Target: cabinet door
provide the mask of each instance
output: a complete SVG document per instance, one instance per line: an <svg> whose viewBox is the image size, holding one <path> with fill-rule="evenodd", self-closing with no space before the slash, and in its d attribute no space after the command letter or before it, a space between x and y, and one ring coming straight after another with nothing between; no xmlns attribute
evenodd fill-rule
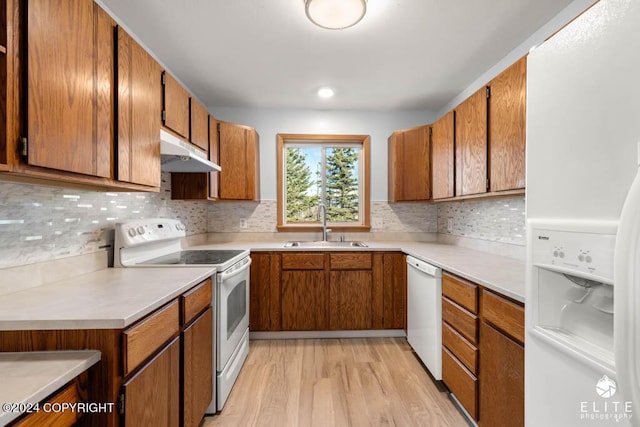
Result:
<svg viewBox="0 0 640 427"><path fill-rule="evenodd" d="M163 82L163 125L172 130L186 139L189 139L189 120L190 116L189 105L189 93L168 73L165 70L162 74Z"/></svg>
<svg viewBox="0 0 640 427"><path fill-rule="evenodd" d="M110 177L112 172L111 154L113 147L113 100L114 22L104 11L91 0L77 0L62 2L53 2L49 0L30 0L28 4L26 16L27 68L26 66L27 130L28 145L27 164L99 177Z"/></svg>
<svg viewBox="0 0 640 427"><path fill-rule="evenodd" d="M190 139L193 144L206 151L209 151L209 114L205 107L195 99L191 98L191 114Z"/></svg>
<svg viewBox="0 0 640 427"><path fill-rule="evenodd" d="M117 180L157 187L161 184L159 133L161 125L161 87L159 78L161 70L159 64L134 40L119 26L117 33L118 93L118 100Z"/></svg>
<svg viewBox="0 0 640 427"><path fill-rule="evenodd" d="M125 409L124 418L124 425L128 427L149 426L179 426L180 422L180 338L176 338L169 344L129 380L123 384L124 405Z"/></svg>
<svg viewBox="0 0 640 427"><path fill-rule="evenodd" d="M209 160L216 164L219 164L219 144L218 121L211 114L209 117ZM208 177L209 181L208 192L209 190L209 198L216 199L219 197L219 186L218 186L220 177L219 172L210 172Z"/></svg>
<svg viewBox="0 0 640 427"><path fill-rule="evenodd" d="M330 276L329 315L330 329L335 330L357 330L372 329L373 325L373 280L371 270L346 270L344 271L331 271Z"/></svg>
<svg viewBox="0 0 640 427"><path fill-rule="evenodd" d="M184 330L183 335L183 427L197 427L202 419L208 406L214 397L213 380L213 310L210 306L206 311Z"/></svg>
<svg viewBox="0 0 640 427"><path fill-rule="evenodd" d="M526 57L522 58L490 82L489 115L490 186L491 191L501 191L525 188L525 138L526 128L525 124L526 116Z"/></svg>
<svg viewBox="0 0 640 427"><path fill-rule="evenodd" d="M399 132L390 138L389 155L390 167L389 200L394 201L407 201L428 200L430 196L430 170L428 126L421 127Z"/></svg>
<svg viewBox="0 0 640 427"><path fill-rule="evenodd" d="M455 197L454 188L454 111L451 111L435 122L432 127L431 143L432 155L432 197L434 200L451 197Z"/></svg>
<svg viewBox="0 0 640 427"><path fill-rule="evenodd" d="M481 322L480 331L480 375L479 379L480 389L480 421L482 425L499 427L524 426L524 347L484 322Z"/></svg>
<svg viewBox="0 0 640 427"><path fill-rule="evenodd" d="M64 427L77 425L83 414L79 411L64 410L62 411L41 411L33 412L11 425L14 427L38 427L49 426ZM45 407L42 405L49 405L54 408L59 408L63 405L74 405L87 400L86 394L84 391L84 384L80 383L79 378L75 378L70 384L66 386L44 402L40 402L40 407ZM87 376L86 372L83 377Z"/></svg>
<svg viewBox="0 0 640 427"><path fill-rule="evenodd" d="M280 255L268 253L253 252L251 255L252 262L250 275L251 279L250 294L250 331L279 331L280 329Z"/></svg>
<svg viewBox="0 0 640 427"><path fill-rule="evenodd" d="M467 99L456 108L455 124L456 166L456 196L485 193L487 190L487 91L484 87Z"/></svg>
<svg viewBox="0 0 640 427"><path fill-rule="evenodd" d="M321 270L286 270L281 272L281 292L282 330L326 330L328 325L326 310L327 299L327 288L325 282L325 272Z"/></svg>
<svg viewBox="0 0 640 427"><path fill-rule="evenodd" d="M403 253L385 253L383 256L383 295L382 299L383 307L383 318L382 329L404 329L406 325L406 262ZM374 290L377 288L374 282Z"/></svg>
<svg viewBox="0 0 640 427"><path fill-rule="evenodd" d="M225 122L219 122L219 159L222 170L220 174L219 191L219 199L238 200L259 200L259 158L257 134L254 129L243 126Z"/></svg>

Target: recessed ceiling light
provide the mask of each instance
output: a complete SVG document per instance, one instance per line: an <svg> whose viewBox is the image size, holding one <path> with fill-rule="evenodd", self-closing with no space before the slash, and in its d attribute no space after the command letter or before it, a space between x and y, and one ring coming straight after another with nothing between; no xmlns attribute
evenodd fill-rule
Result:
<svg viewBox="0 0 640 427"><path fill-rule="evenodd" d="M318 96L325 99L330 98L334 96L335 92L332 88L328 87L323 87L318 90Z"/></svg>
<svg viewBox="0 0 640 427"><path fill-rule="evenodd" d="M358 23L364 17L367 7L366 0L305 0L305 11L309 20L318 26L327 29L335 30L348 28Z"/></svg>

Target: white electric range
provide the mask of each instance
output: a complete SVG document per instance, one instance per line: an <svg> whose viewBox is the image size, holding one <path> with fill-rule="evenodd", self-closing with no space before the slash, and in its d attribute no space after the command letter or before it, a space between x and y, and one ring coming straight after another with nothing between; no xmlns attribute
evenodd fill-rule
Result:
<svg viewBox="0 0 640 427"><path fill-rule="evenodd" d="M114 267L142 268L147 267L214 267L217 271L214 278L213 306L216 311L213 328L215 336L216 350L216 362L214 369L217 374L213 382L214 398L207 410L208 415L221 411L249 352L249 321L250 259L248 250L205 250L183 249L181 241L186 235L186 227L179 220L167 219L141 219L116 224L115 234Z"/></svg>

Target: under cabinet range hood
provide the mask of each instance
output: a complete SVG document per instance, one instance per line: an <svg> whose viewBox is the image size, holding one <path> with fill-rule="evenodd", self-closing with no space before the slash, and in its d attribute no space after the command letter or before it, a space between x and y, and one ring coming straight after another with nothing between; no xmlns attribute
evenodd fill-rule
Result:
<svg viewBox="0 0 640 427"><path fill-rule="evenodd" d="M195 173L221 171L221 167L208 160L206 152L197 148L162 129L160 130L161 150L161 171L166 172Z"/></svg>

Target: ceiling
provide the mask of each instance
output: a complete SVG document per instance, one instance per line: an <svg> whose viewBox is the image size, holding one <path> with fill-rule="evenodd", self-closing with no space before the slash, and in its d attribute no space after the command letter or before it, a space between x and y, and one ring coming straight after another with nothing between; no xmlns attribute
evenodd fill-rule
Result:
<svg viewBox="0 0 640 427"><path fill-rule="evenodd" d="M150 49L160 61L208 107L293 108L367 110L386 110L439 109L571 2L562 0L368 0L368 13L355 27L339 31L323 30L306 19L303 0L101 0ZM315 92L324 85L332 86L337 94L329 100L319 99Z"/></svg>

